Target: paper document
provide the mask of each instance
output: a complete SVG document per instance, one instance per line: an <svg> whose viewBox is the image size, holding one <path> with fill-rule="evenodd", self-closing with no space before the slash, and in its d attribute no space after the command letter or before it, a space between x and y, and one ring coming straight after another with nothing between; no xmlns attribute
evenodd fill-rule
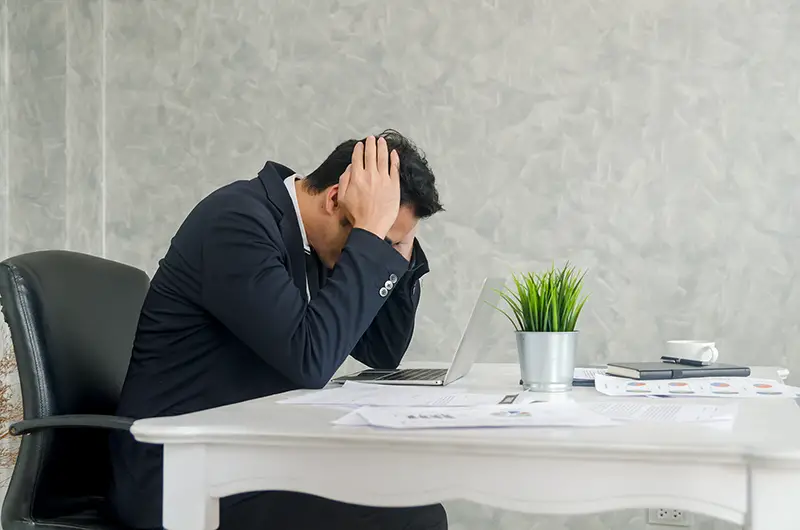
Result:
<svg viewBox="0 0 800 530"><path fill-rule="evenodd" d="M606 374L606 368L594 367L574 367L574 373L573 378L580 380L594 380L597 374Z"/></svg>
<svg viewBox="0 0 800 530"><path fill-rule="evenodd" d="M521 406L506 405L473 407L432 407L428 408L410 407L363 407L333 422L339 425L368 425L376 427L399 429L407 429L503 427L598 427L616 425L614 420L573 403L539 403Z"/></svg>
<svg viewBox="0 0 800 530"><path fill-rule="evenodd" d="M795 398L800 397L800 388L788 386L774 380L750 378L696 378L657 380L636 380L600 374L595 377L595 388L601 393L613 396L673 396L740 398Z"/></svg>
<svg viewBox="0 0 800 530"><path fill-rule="evenodd" d="M374 406L379 407L394 406L437 407L458 407L482 405L494 405L504 403L513 404L518 394L514 393L508 395L498 394L482 394L458 392L443 388L418 387L414 386L392 386L376 384L370 384L348 381L342 387L326 389L282 400L277 403L284 404L298 404L340 406Z"/></svg>
<svg viewBox="0 0 800 530"><path fill-rule="evenodd" d="M590 410L614 420L623 421L636 421L666 423L715 422L732 422L735 418L738 407L734 404L715 405L689 404L673 401L669 403L660 402L658 403L627 400L621 401L596 402L585 404Z"/></svg>

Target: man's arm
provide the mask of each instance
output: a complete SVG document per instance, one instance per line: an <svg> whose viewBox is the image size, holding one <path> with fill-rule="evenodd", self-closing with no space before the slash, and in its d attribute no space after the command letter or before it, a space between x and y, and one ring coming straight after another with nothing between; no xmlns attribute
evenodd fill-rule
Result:
<svg viewBox="0 0 800 530"><path fill-rule="evenodd" d="M398 280L386 302L351 353L352 357L372 368L383 369L394 369L399 365L411 341L414 329L416 313L420 298L420 279L429 269L426 257L419 243L415 241L413 254L409 270Z"/></svg>
<svg viewBox="0 0 800 530"><path fill-rule="evenodd" d="M325 385L355 346L388 298L380 296L380 290L392 275L401 276L408 268L408 262L387 243L373 233L358 229L353 230L334 270L325 285L309 303L294 283L283 261L278 228L272 219L261 218L238 205L229 204L208 226L203 245L202 278L202 301L207 310L266 362L299 387L318 388Z"/></svg>

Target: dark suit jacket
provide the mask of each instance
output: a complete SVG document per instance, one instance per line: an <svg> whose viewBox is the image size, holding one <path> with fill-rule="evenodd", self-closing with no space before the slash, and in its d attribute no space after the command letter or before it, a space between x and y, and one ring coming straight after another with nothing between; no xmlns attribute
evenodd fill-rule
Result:
<svg viewBox="0 0 800 530"><path fill-rule="evenodd" d="M256 179L235 182L212 193L194 208L177 232L152 281L141 312L131 360L117 414L137 418L175 415L215 407L301 388L323 387L349 354L374 368L394 368L399 364L411 339L419 296L418 278L428 270L424 252L416 245L411 265L386 242L366 231L354 229L335 268L322 278L322 285L307 302L305 257L297 216L283 180L295 172L269 161ZM112 435L111 446L113 476L111 494L113 507L124 524L138 529L161 526L162 447L137 443L126 433ZM396 280L386 296L386 281Z"/></svg>

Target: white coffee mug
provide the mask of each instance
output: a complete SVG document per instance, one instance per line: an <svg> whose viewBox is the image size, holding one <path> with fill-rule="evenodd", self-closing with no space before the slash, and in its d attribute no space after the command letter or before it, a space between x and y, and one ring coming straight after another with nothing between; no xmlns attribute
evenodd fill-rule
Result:
<svg viewBox="0 0 800 530"><path fill-rule="evenodd" d="M710 364L716 362L720 354L713 341L693 340L671 340L667 342L667 351L669 356L683 359L687 359L699 361Z"/></svg>

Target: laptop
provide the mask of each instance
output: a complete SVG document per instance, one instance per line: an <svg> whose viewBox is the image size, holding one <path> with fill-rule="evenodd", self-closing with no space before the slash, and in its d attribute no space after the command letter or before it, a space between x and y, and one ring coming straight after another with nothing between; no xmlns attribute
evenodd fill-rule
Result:
<svg viewBox="0 0 800 530"><path fill-rule="evenodd" d="M505 286L505 280L501 278L486 278L453 358L450 367L446 369L433 369L415 368L388 370L369 369L335 378L333 383L343 383L347 381L353 381L393 385L409 385L442 386L447 385L463 377L469 372L477 357L482 345L482 341L488 336L488 326L501 298L498 292Z"/></svg>

